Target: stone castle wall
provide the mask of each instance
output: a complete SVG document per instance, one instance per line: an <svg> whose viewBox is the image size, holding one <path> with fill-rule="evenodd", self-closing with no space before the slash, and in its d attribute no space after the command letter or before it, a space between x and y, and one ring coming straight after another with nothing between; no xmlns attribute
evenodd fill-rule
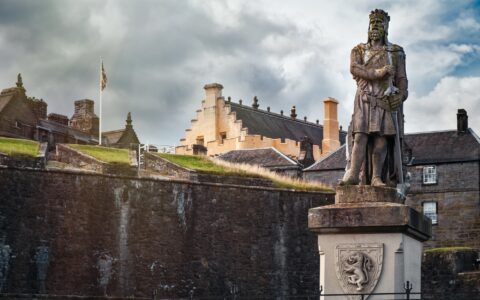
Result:
<svg viewBox="0 0 480 300"><path fill-rule="evenodd" d="M241 186L130 178L60 171L13 170L7 168L0 171L0 293L43 293L59 295L97 295L150 297L156 289L157 298L199 296L227 296L236 295L273 297L316 293L318 286L318 256L316 248L316 237L307 231L307 213L309 208L332 203L333 195Z"/></svg>

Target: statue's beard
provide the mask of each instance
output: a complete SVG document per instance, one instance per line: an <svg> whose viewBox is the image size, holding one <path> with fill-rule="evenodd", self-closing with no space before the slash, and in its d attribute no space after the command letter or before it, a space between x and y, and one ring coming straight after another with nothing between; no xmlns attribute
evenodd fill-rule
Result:
<svg viewBox="0 0 480 300"><path fill-rule="evenodd" d="M368 34L369 34L369 39L375 41L377 41L383 38L384 34L385 33L381 30L374 28L375 29L371 29Z"/></svg>

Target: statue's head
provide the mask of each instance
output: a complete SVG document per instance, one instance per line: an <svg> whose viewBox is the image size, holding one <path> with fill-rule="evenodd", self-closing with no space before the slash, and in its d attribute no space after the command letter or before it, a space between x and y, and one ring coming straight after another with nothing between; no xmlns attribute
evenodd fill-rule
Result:
<svg viewBox="0 0 480 300"><path fill-rule="evenodd" d="M390 19L388 13L383 10L379 9L376 9L369 14L369 20L368 41L375 41L383 39L384 43L387 44L388 40L387 41L388 33L388 27Z"/></svg>

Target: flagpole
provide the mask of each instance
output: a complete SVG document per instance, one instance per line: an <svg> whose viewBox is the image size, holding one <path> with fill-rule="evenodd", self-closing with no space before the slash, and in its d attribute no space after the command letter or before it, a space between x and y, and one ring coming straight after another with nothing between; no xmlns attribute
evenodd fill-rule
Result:
<svg viewBox="0 0 480 300"><path fill-rule="evenodd" d="M103 95L102 86L102 66L103 62L101 58L100 60L100 64L99 81L99 145L103 144L102 143L102 136L101 138L102 132L102 93Z"/></svg>

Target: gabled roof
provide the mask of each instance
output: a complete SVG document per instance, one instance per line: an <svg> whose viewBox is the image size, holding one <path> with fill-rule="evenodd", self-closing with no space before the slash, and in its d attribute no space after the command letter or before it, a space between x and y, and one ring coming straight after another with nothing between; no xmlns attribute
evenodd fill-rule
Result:
<svg viewBox="0 0 480 300"><path fill-rule="evenodd" d="M339 148L335 151L330 153L326 156L322 158L312 165L303 171L316 171L323 170L321 171L332 170L344 170L346 166L346 145L344 144Z"/></svg>
<svg viewBox="0 0 480 300"><path fill-rule="evenodd" d="M298 166L297 162L289 158L283 154L273 147L268 148L248 149L237 150L233 150L220 155L218 158L229 162L236 163L241 163L253 165L258 165L269 168L276 167L294 167Z"/></svg>
<svg viewBox="0 0 480 300"><path fill-rule="evenodd" d="M267 111L246 106L231 102L226 102L226 105L230 105L231 111L236 113L236 119L241 120L244 128L248 128L248 134L254 134L264 136L270 138L282 138L300 141L303 137L307 136L311 138L314 144L321 146L323 138L323 126L297 119L293 119L289 116L285 116ZM346 132L340 132L340 141L342 145L345 141Z"/></svg>
<svg viewBox="0 0 480 300"><path fill-rule="evenodd" d="M406 149L410 149L412 154L412 158L409 164L415 165L475 161L480 161L480 140L472 129L468 129L467 133L459 133L455 130L428 132L405 134L404 138ZM346 161L345 145L322 159L303 171L317 171L338 170L345 169Z"/></svg>
<svg viewBox="0 0 480 300"><path fill-rule="evenodd" d="M3 89L0 94L0 112L4 111L3 110L10 102L14 97L16 93L17 89L16 87L12 87L12 88Z"/></svg>
<svg viewBox="0 0 480 300"><path fill-rule="evenodd" d="M116 130L104 132L102 134L102 141L109 145L117 144L120 139L125 131L125 129L120 129L122 130Z"/></svg>
<svg viewBox="0 0 480 300"><path fill-rule="evenodd" d="M416 165L420 164L437 163L457 162L468 161L476 161L480 160L480 142L471 128L465 133L459 133L455 130L430 132L424 132L408 134L405 135L405 145L412 150L412 159L411 164Z"/></svg>
<svg viewBox="0 0 480 300"><path fill-rule="evenodd" d="M50 132L54 132L63 134L68 136L72 136L74 139L88 143L94 142L98 142L96 138L89 134L65 125L49 120L39 120L37 126L38 128L46 130Z"/></svg>

